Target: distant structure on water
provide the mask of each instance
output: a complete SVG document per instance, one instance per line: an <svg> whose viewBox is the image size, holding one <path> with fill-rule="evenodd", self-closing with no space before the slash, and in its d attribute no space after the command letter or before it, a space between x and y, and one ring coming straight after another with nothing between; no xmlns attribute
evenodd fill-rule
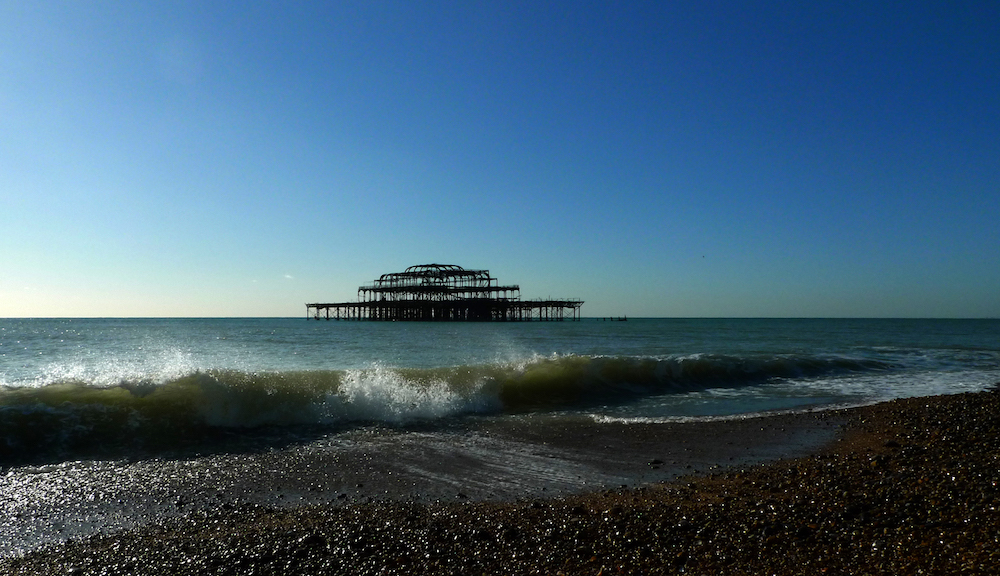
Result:
<svg viewBox="0 0 1000 576"><path fill-rule="evenodd" d="M427 264L408 267L404 272L384 274L370 284L359 287L357 302L307 304L307 319L393 321L551 321L578 320L583 300L521 300L519 285L500 286L497 279L491 277L488 270L468 270L456 265Z"/></svg>

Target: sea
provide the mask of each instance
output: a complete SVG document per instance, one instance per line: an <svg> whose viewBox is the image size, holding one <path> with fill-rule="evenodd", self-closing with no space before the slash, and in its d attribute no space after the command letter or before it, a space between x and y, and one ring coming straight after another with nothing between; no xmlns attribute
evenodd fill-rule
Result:
<svg viewBox="0 0 1000 576"><path fill-rule="evenodd" d="M487 436L467 433L495 425L544 427L583 421L599 426L713 421L868 404L898 398L980 391L1000 383L1000 319L646 319L495 323L358 322L294 318L74 319L0 319L0 556L8 556L68 538L138 526L186 510L183 499L194 493L238 500L237 488L250 495L257 474L261 493L273 494L275 468L303 453L324 453L328 466L344 467L342 484L313 486L323 498L343 497L357 467L403 443L447 444L451 453L473 443L479 452L504 452L511 469L525 463L510 456L513 448L490 444ZM304 503L323 501L301 486L278 496ZM367 460L347 457L362 444Z"/></svg>

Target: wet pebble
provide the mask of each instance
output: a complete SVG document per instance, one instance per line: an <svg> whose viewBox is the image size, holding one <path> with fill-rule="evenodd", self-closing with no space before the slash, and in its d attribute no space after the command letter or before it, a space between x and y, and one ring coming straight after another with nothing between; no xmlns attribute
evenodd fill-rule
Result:
<svg viewBox="0 0 1000 576"><path fill-rule="evenodd" d="M226 506L124 533L73 542L0 562L2 574L275 574L567 574L669 573L702 574L991 574L1000 572L1000 550L995 544L1000 528L1000 491L996 464L1000 459L1000 393L994 392L904 400L840 412L850 420L839 443L812 457L687 479L642 489L616 490L558 500L505 503L476 502L470 499L451 504L380 502L276 510L258 506Z"/></svg>

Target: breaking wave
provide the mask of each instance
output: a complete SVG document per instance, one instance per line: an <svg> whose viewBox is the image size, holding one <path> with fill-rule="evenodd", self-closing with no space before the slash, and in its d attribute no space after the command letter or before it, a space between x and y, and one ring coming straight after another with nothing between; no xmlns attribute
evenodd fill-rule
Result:
<svg viewBox="0 0 1000 576"><path fill-rule="evenodd" d="M658 358L583 356L536 357L520 362L424 369L376 366L355 370L248 372L233 370L196 371L160 380L131 378L112 385L77 379L57 380L33 387L0 387L0 461L20 460L34 454L57 453L62 455L92 451L108 446L157 450L189 445L215 435L269 427L306 426L349 426L353 423L402 423L440 419L463 414L492 414L569 409L626 402L642 396L678 393L709 388L750 386L776 379L791 379L887 370L893 366L875 360L830 356L776 356L757 358L716 355L695 355Z"/></svg>

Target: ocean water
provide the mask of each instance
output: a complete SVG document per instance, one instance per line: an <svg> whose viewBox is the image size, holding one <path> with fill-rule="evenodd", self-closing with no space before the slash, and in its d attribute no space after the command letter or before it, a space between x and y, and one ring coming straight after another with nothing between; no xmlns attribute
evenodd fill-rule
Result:
<svg viewBox="0 0 1000 576"><path fill-rule="evenodd" d="M52 462L106 455L152 454L258 434L307 429L314 435L371 426L452 425L460 418L512 418L532 414L591 418L599 422L647 422L721 418L778 410L800 410L868 403L895 398L981 390L1000 381L1000 320L720 319L631 319L626 322L601 321L512 323L382 323L262 319L0 319L0 466L40 461Z"/></svg>
<svg viewBox="0 0 1000 576"><path fill-rule="evenodd" d="M814 449L833 438L836 427L784 425L759 424L754 414L811 411L904 397L977 391L1000 383L1000 320L841 320L665 319L524 323L398 323L311 321L295 319L0 319L0 558L68 539L132 528L199 510L245 506L341 505L376 498L440 501L531 498L664 481L700 468L743 465Z"/></svg>

